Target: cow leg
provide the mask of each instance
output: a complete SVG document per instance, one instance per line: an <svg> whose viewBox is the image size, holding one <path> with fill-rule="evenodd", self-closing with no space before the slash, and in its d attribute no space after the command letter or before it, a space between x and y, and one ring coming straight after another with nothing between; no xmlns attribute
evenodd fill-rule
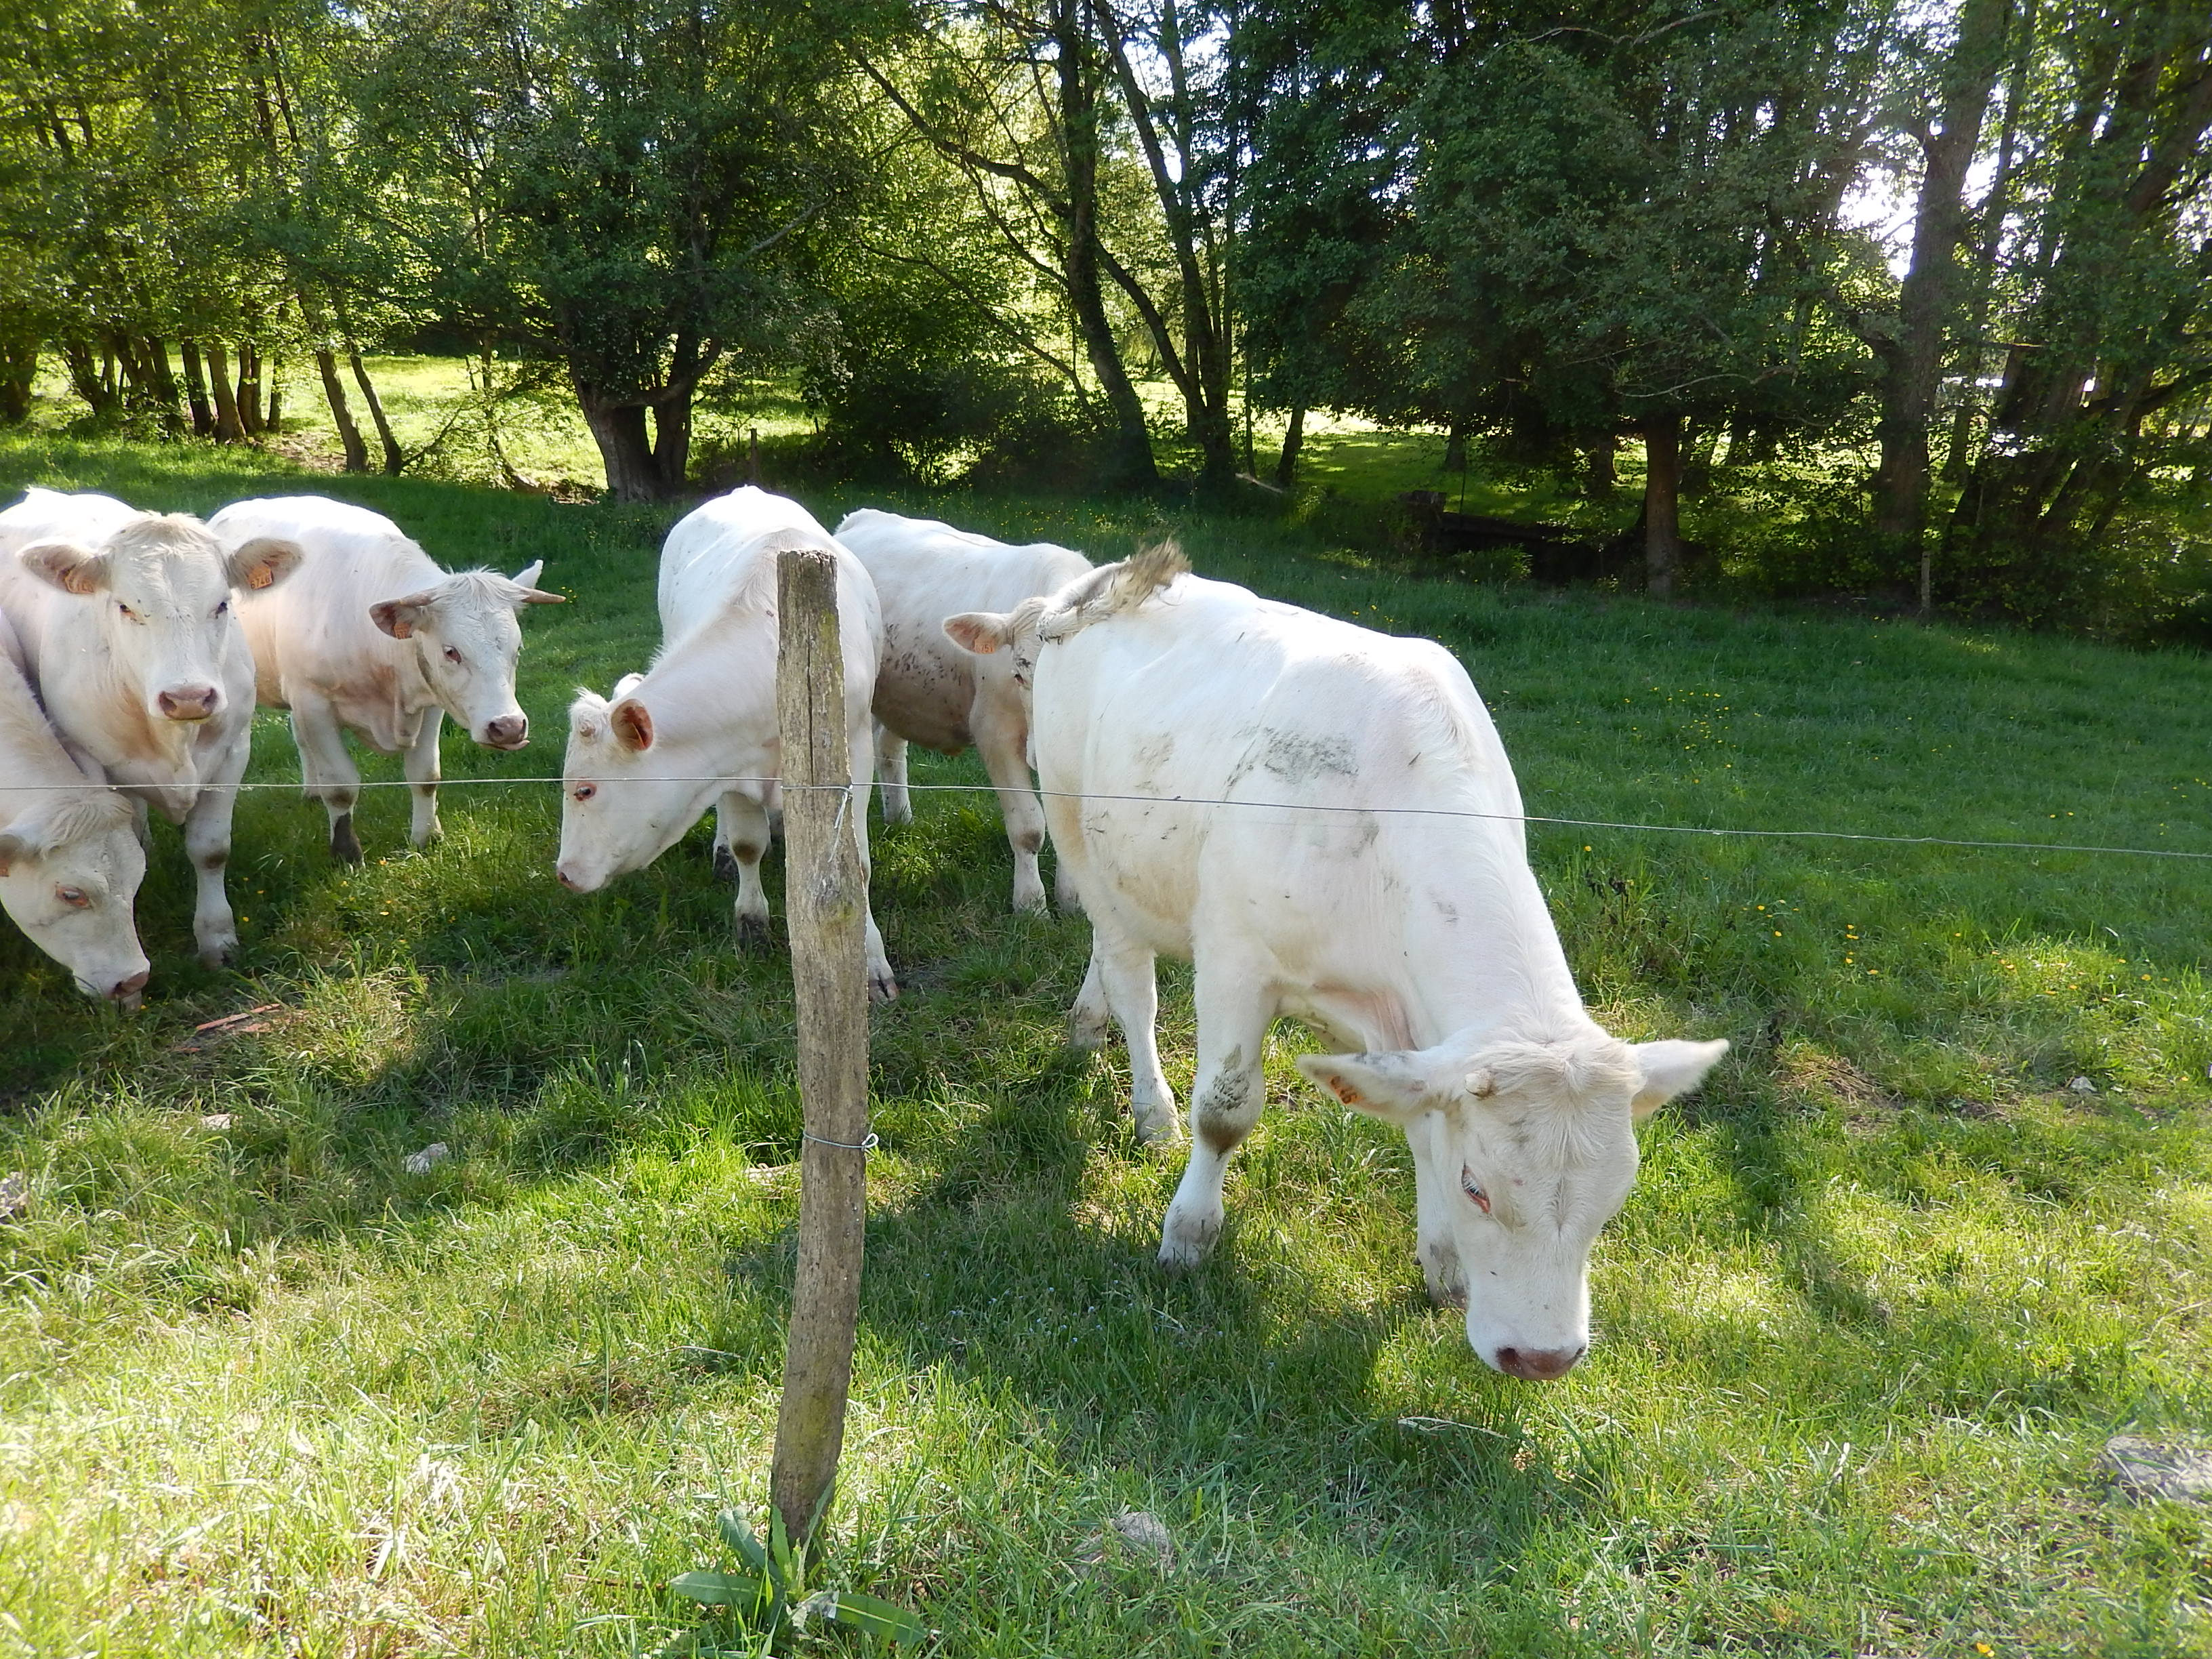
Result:
<svg viewBox="0 0 2212 1659"><path fill-rule="evenodd" d="M759 799L734 789L725 793L717 803L717 866L726 855L734 870L739 888L735 902L736 928L741 939L766 939L770 929L769 910L760 874L761 861L769 843L768 815Z"/></svg>
<svg viewBox="0 0 2212 1659"><path fill-rule="evenodd" d="M246 736L242 731L198 793L184 822L185 849L198 875L194 929L200 957L210 967L222 966L234 957L238 943L233 914L227 897L226 874L237 794L234 786L241 780L250 755Z"/></svg>
<svg viewBox="0 0 2212 1659"><path fill-rule="evenodd" d="M406 750L404 765L412 799L411 844L419 849L441 838L443 831L437 812L438 787L441 775L440 738L444 711L434 705L422 714L416 736Z"/></svg>
<svg viewBox="0 0 2212 1659"><path fill-rule="evenodd" d="M1451 1206L1457 1201L1453 1183L1447 1180L1437 1158L1436 1135L1443 1122L1442 1115L1431 1114L1407 1126L1407 1133L1413 1160L1416 1182L1418 1258L1423 1269L1428 1296L1437 1305L1464 1308L1468 1296L1465 1273L1449 1220Z"/></svg>
<svg viewBox="0 0 2212 1659"><path fill-rule="evenodd" d="M1263 1063L1266 1032L1273 1007L1261 977L1237 968L1210 967L1201 956L1194 979L1198 1031L1198 1064L1191 1096L1192 1145L1188 1164L1165 1218L1158 1262L1169 1270L1194 1268L1209 1254L1224 1224L1223 1188L1229 1157L1255 1125L1265 1103Z"/></svg>
<svg viewBox="0 0 2212 1659"><path fill-rule="evenodd" d="M1153 952L1120 938L1094 920L1093 963L1107 1003L1123 1033L1131 1069L1131 1108L1137 1134L1146 1143L1170 1142L1180 1138L1175 1100L1159 1065L1155 1030L1157 1005Z"/></svg>
<svg viewBox="0 0 2212 1659"><path fill-rule="evenodd" d="M1110 1012L1094 939L1094 949L1088 962L1085 975L1069 1016L1066 1042L1071 1048L1089 1052L1102 1047L1107 1038Z"/></svg>
<svg viewBox="0 0 2212 1659"><path fill-rule="evenodd" d="M848 724L848 753L850 757L852 789L848 811L863 880L863 897L866 899L872 871L868 823L868 805L873 781L874 750L868 740L870 720L863 714ZM898 991L871 902L865 913L866 959L870 1001L886 1002L896 999ZM787 865L787 883L793 878Z"/></svg>
<svg viewBox="0 0 2212 1659"><path fill-rule="evenodd" d="M310 693L295 696L290 719L301 764L303 793L325 804L329 821L330 849L334 860L359 864L363 855L351 821L359 793L359 773L348 750L340 723L329 702Z"/></svg>
<svg viewBox="0 0 2212 1659"><path fill-rule="evenodd" d="M885 826L911 823L913 816L908 785L908 742L879 721L874 724L876 775L881 789L882 817Z"/></svg>
<svg viewBox="0 0 2212 1659"><path fill-rule="evenodd" d="M1034 790L1027 758L1027 734L1024 725L980 701L973 714L975 744L996 792L1005 828L1013 854L1012 908L1018 912L1042 912L1047 905L1037 858L1045 839L1045 816Z"/></svg>

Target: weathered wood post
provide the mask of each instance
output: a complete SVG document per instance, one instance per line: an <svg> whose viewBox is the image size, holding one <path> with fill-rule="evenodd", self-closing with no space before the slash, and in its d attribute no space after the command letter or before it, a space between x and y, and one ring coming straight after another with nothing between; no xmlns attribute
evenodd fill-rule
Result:
<svg viewBox="0 0 2212 1659"><path fill-rule="evenodd" d="M851 1374L863 1253L868 1128L868 1012L864 939L867 895L857 843L848 736L834 554L826 549L787 549L777 554L780 632L777 690L787 858L786 905L795 990L798 1067L805 1125L798 1256L770 1494L790 1536L801 1540L826 1509L840 1455Z"/></svg>
<svg viewBox="0 0 2212 1659"><path fill-rule="evenodd" d="M763 484L758 428L750 428L748 431L748 483L755 486Z"/></svg>

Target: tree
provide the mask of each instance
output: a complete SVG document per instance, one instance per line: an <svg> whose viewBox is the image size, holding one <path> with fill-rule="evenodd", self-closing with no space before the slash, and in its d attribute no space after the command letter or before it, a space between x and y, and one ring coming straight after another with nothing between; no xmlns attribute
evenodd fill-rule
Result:
<svg viewBox="0 0 2212 1659"><path fill-rule="evenodd" d="M776 328L804 265L804 237L825 222L857 171L841 142L837 46L868 37L877 22L866 5L693 0L441 0L428 9L387 3L370 15L379 61L362 82L361 124L395 185L436 180L438 197L415 213L407 231L439 275L436 297L470 332L523 355L561 362L603 459L610 492L621 500L662 499L683 488L689 459L693 402L702 380L733 351L777 355Z"/></svg>

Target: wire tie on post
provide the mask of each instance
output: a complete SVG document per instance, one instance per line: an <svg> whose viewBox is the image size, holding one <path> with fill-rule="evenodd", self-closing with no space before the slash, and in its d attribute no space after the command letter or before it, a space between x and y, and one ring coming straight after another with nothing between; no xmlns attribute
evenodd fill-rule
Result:
<svg viewBox="0 0 2212 1659"><path fill-rule="evenodd" d="M879 1145L878 1136L872 1130L860 1143L843 1143L817 1136L802 1128L802 1139L822 1146L844 1150L867 1152L877 1149Z"/></svg>

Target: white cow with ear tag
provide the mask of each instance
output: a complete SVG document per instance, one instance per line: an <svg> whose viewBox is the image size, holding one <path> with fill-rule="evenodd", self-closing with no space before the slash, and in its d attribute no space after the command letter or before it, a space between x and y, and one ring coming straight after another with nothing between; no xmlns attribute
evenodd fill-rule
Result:
<svg viewBox="0 0 2212 1659"><path fill-rule="evenodd" d="M1261 1113L1263 1047L1273 1018L1295 1014L1358 1052L1301 1058L1301 1070L1346 1104L1403 1126L1415 1160L1420 1258L1432 1297L1464 1307L1469 1344L1497 1370L1537 1380L1563 1376L1588 1347L1587 1261L1597 1232L1628 1195L1638 1165L1633 1121L1702 1080L1726 1042L1626 1043L1605 1033L1585 1012L1527 857L1518 787L1492 722L1461 665L1435 643L1389 637L1183 573L1179 555L1158 550L1081 579L1035 610L959 620L969 636L1034 655L1032 732L1055 850L1073 868L1094 926L1093 958L1073 1016L1077 1040L1097 1041L1110 1013L1127 1037L1138 1131L1150 1140L1176 1137L1175 1106L1155 1049L1153 959L1163 952L1194 960L1198 1045L1189 1162L1166 1218L1159 1260L1171 1268L1197 1265L1221 1231L1225 1164Z"/></svg>
<svg viewBox="0 0 2212 1659"><path fill-rule="evenodd" d="M107 780L184 825L185 847L198 875L194 928L201 957L211 964L227 961L238 942L224 885L237 786L247 765L254 695L254 664L235 610L240 596L280 586L300 563L300 548L282 538L258 537L225 550L197 518L143 514L111 497L33 489L0 516L0 603L17 628L28 673L52 722L73 756L97 765Z"/></svg>
<svg viewBox="0 0 2212 1659"><path fill-rule="evenodd" d="M132 1010L140 1005L149 968L135 929L133 902L146 866L130 800L73 761L52 727L22 672L21 647L4 613L0 613L0 906L42 951L70 970L80 990Z"/></svg>
<svg viewBox="0 0 2212 1659"><path fill-rule="evenodd" d="M610 699L580 690L571 706L557 878L573 891L587 892L655 860L713 805L718 813L717 851L733 858L740 877L736 908L739 933L765 933L769 912L757 872L769 839L769 811L778 800L780 744L776 696L778 641L777 556L785 548L827 548L834 551L853 794L851 818L864 875L870 866L866 807L872 775L871 701L884 635L875 591L866 569L797 502L749 485L704 503L672 528L664 544L658 590L664 642L647 672L623 677ZM896 995L895 982L872 910L866 921L866 970L872 998L884 1001Z"/></svg>
<svg viewBox="0 0 2212 1659"><path fill-rule="evenodd" d="M514 693L523 605L564 603L562 596L537 588L542 560L510 578L486 569L448 574L386 517L356 506L314 495L238 501L216 514L209 526L227 546L276 536L298 544L306 555L300 573L281 589L246 595L241 609L257 670L258 701L289 711L301 763L304 793L326 806L332 856L355 863L362 856L352 820L361 781L343 736L349 731L381 753L402 753L413 799L411 843L421 848L438 837L439 732L448 714L481 746L507 751L525 746L529 724Z"/></svg>

